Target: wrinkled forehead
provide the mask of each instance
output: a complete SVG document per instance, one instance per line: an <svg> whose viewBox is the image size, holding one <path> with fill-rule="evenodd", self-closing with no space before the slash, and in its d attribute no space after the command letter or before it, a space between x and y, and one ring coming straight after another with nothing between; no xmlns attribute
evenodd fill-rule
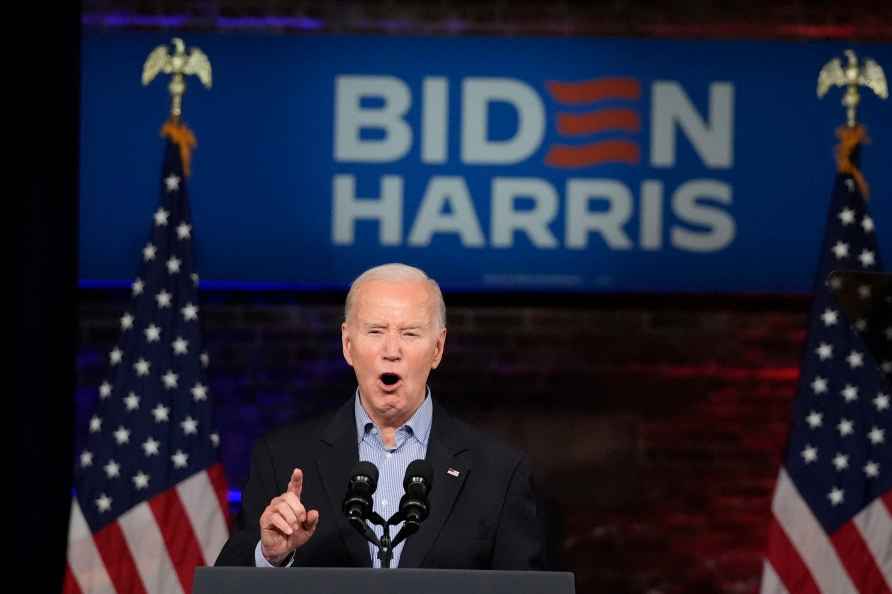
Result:
<svg viewBox="0 0 892 594"><path fill-rule="evenodd" d="M391 280L371 279L361 282L356 288L351 314L357 321L368 321L372 318L386 318L391 321L406 323L420 323L426 325L434 325L437 315L437 303L430 283L423 280Z"/></svg>

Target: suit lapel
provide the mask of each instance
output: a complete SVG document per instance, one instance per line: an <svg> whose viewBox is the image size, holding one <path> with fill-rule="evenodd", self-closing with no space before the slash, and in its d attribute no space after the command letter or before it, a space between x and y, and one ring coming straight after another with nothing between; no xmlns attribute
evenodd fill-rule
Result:
<svg viewBox="0 0 892 594"><path fill-rule="evenodd" d="M447 413L435 401L431 432L428 444L426 457L433 466L433 478L430 497L431 512L417 533L408 539L401 554L399 567L414 568L419 567L435 542L452 511L454 504L471 469L471 462L469 452L462 439L463 435L461 429Z"/></svg>
<svg viewBox="0 0 892 594"><path fill-rule="evenodd" d="M335 512L338 532L357 565L371 567L371 560L368 544L350 525L341 512L344 495L349 474L352 468L358 461L358 452L353 399L349 399L347 403L338 410L328 426L321 434L320 453L316 461L325 491Z"/></svg>

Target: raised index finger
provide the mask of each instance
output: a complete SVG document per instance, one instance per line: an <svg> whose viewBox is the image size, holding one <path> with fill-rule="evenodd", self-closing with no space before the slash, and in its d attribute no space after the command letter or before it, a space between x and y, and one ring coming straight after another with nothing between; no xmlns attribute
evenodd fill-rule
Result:
<svg viewBox="0 0 892 594"><path fill-rule="evenodd" d="M293 472L286 491L296 494L295 495L299 498L301 497L303 482L303 474L301 469L295 468Z"/></svg>

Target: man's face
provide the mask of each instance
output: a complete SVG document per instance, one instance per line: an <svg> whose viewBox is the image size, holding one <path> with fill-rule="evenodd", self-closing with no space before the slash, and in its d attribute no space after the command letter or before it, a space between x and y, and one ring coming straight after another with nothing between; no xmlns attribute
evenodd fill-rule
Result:
<svg viewBox="0 0 892 594"><path fill-rule="evenodd" d="M400 281L368 280L360 284L355 293L350 318L342 324L342 346L345 359L354 369L365 409L376 422L397 426L408 420L424 399L429 372L438 366L443 354L446 329L439 327L437 301L425 281Z"/></svg>

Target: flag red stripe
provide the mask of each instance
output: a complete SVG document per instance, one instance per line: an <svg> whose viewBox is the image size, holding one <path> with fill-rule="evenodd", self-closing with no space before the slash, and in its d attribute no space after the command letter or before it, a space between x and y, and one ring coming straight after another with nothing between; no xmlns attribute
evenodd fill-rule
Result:
<svg viewBox="0 0 892 594"><path fill-rule="evenodd" d="M593 143L581 146L553 145L544 159L548 166L564 168L580 168L607 162L617 162L637 165L640 161L640 148L636 143L622 140L614 140Z"/></svg>
<svg viewBox="0 0 892 594"><path fill-rule="evenodd" d="M218 463L210 467L206 471L218 500L219 505L224 515L227 527L232 528L232 524L229 511L228 498L228 485L225 476L223 465ZM208 560L209 564L214 560Z"/></svg>
<svg viewBox="0 0 892 594"><path fill-rule="evenodd" d="M580 82L572 82L548 81L546 84L549 92L555 101L566 104L585 104L603 100L639 100L641 95L641 85L637 79L625 77L618 77L614 78L603 78Z"/></svg>
<svg viewBox="0 0 892 594"><path fill-rule="evenodd" d="M205 564L201 549L190 520L175 489L169 489L152 498L149 505L157 523L166 546L168 554L175 568L184 592L192 592L192 587L195 567Z"/></svg>
<svg viewBox="0 0 892 594"><path fill-rule="evenodd" d="M766 557L777 575L786 588L788 592L800 594L822 594L809 570L803 561L797 549L789 539L776 517L772 516L769 528L769 541Z"/></svg>
<svg viewBox="0 0 892 594"><path fill-rule="evenodd" d="M62 594L83 594L81 589L75 578L72 570L70 564L66 563L66 569L64 577L63 585Z"/></svg>
<svg viewBox="0 0 892 594"><path fill-rule="evenodd" d="M835 532L830 539L843 565L859 592L869 592L873 594L892 594L889 586L886 582L877 566L873 556L862 536L854 523L850 521L846 523Z"/></svg>
<svg viewBox="0 0 892 594"><path fill-rule="evenodd" d="M115 590L120 593L137 594L147 594L146 590L122 530L117 522L112 522L93 535L94 542Z"/></svg>
<svg viewBox="0 0 892 594"><path fill-rule="evenodd" d="M883 494L880 498L883 502L891 516L892 514L892 489Z"/></svg>

